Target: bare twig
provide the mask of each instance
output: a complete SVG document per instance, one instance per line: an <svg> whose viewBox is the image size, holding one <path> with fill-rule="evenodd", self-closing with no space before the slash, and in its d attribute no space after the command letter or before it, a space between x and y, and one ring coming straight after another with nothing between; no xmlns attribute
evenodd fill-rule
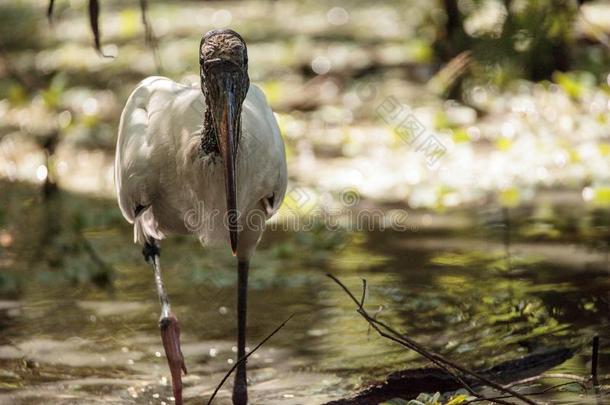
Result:
<svg viewBox="0 0 610 405"><path fill-rule="evenodd" d="M369 328L373 328L381 336L410 349L423 356L453 377L459 383L473 396L480 397L461 376L456 373L452 367L448 367L444 362L434 357L434 353L429 352L412 340L393 330L388 326L372 317L365 311L363 307L359 305L351 291L336 278L332 275L328 274L329 277L339 284L358 306L357 312L367 320L369 324ZM395 335L393 336L385 332L378 327L378 324ZM510 404L504 401L498 400L497 403L504 404Z"/></svg>
<svg viewBox="0 0 610 405"><path fill-rule="evenodd" d="M451 87L469 70L473 63L472 52L468 50L469 51L464 51L452 58L428 83L428 87L438 94L448 93Z"/></svg>
<svg viewBox="0 0 610 405"><path fill-rule="evenodd" d="M89 5L88 9L89 15L89 19L92 32L94 36L94 46L96 50L101 56L106 57L112 58L112 56L104 54L101 48L100 32L99 27L99 5L98 0L89 0Z"/></svg>
<svg viewBox="0 0 610 405"><path fill-rule="evenodd" d="M512 382L510 384L506 384L503 386L508 388L537 381L543 379L564 379L571 380L571 382L576 383L583 385L589 381L587 378L581 377L576 375L568 374L554 373L556 374L543 374L523 379L518 381Z"/></svg>
<svg viewBox="0 0 610 405"><path fill-rule="evenodd" d="M266 337L255 347L248 353L244 356L239 359L234 364L222 379L214 391L207 403L207 405L211 405L213 400L220 389L229 377L237 367L240 364L246 361L248 357L254 353L289 322L295 314L293 313L285 320L273 331Z"/></svg>
<svg viewBox="0 0 610 405"><path fill-rule="evenodd" d="M380 305L379 307L372 316L373 319L376 319L379 314L384 310L383 305ZM370 322L367 329L367 338L370 337L371 330L372 328L370 324Z"/></svg>
<svg viewBox="0 0 610 405"><path fill-rule="evenodd" d="M51 22L52 24L52 19L54 7L55 0L49 0L47 12L47 18L50 24Z"/></svg>
<svg viewBox="0 0 610 405"><path fill-rule="evenodd" d="M381 322L370 316L364 309L362 305L357 301L355 297L347 287L335 277L328 273L327 276L334 280L350 297L355 302L358 307L357 312L367 320L369 324L369 328L373 328L379 335L404 346L416 352L429 360L444 370L456 379L461 384L465 387L470 394L477 396L476 392L456 373L452 369L447 367L441 362L429 355L429 354L426 350L422 350L417 344L413 345L404 337L397 333L398 337L392 336L380 329L377 324L387 329L389 328ZM407 340L406 342L401 339Z"/></svg>
<svg viewBox="0 0 610 405"><path fill-rule="evenodd" d="M89 6L88 10L91 29L94 36L94 45L97 51L101 53L100 35L99 28L99 5L97 0L89 0Z"/></svg>
<svg viewBox="0 0 610 405"><path fill-rule="evenodd" d="M161 73L163 69L161 60L158 51L158 42L151 25L149 22L147 13L148 11L148 0L140 0L140 4L141 18L145 33L145 42L151 49L155 63L158 73Z"/></svg>
<svg viewBox="0 0 610 405"><path fill-rule="evenodd" d="M367 292L367 283L366 279L363 278L362 281L362 294L360 302L360 306L361 308L364 304L366 298Z"/></svg>
<svg viewBox="0 0 610 405"><path fill-rule="evenodd" d="M150 46L153 53L153 56L158 73L162 73L162 65L160 57L158 53L158 42L151 25L148 20L147 14L148 8L148 0L140 0L140 6L142 23L144 27L146 44ZM113 58L113 56L102 53L101 40L101 35L99 25L100 6L98 0L88 0L88 13L90 26L94 39L94 46L97 52L102 56L108 58ZM49 23L52 23L55 1L53 0L49 0L46 14Z"/></svg>
<svg viewBox="0 0 610 405"><path fill-rule="evenodd" d="M549 392L568 385L575 384L579 384L583 388L585 387L580 383L576 381L572 381L563 383L548 387L540 391L534 392L526 395L534 396L539 395L543 395ZM461 405L465 405L483 401L496 401L499 399L503 399L510 398L513 396L508 396L503 396L484 398L478 398L467 401Z"/></svg>
<svg viewBox="0 0 610 405"><path fill-rule="evenodd" d="M462 377L449 367L446 366L443 362L439 361L425 351L410 345L402 341L401 339L391 335L383 331L379 328L374 320L372 322L365 318L373 329L378 332L379 335L404 346L412 350L425 357L436 365L444 370L452 376L456 380L472 395L479 397L479 396ZM506 402L502 401L497 402L503 404L508 404Z"/></svg>
<svg viewBox="0 0 610 405"><path fill-rule="evenodd" d="M464 375L468 375L481 382L482 384L521 400L531 405L537 405L537 403L524 395L509 388L506 388L499 384L476 372L472 371L437 354L428 350L412 339L402 334L383 322L372 318L348 288L339 280L331 274L326 274L343 289L357 306L357 312L382 336L414 351L428 359L451 374L457 380L472 394L479 397L454 370L458 371ZM499 400L493 401L506 404L506 402Z"/></svg>

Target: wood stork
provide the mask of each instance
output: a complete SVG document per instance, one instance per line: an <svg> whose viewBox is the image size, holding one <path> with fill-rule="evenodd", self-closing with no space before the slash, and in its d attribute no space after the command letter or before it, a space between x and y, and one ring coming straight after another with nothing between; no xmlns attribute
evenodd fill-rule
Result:
<svg viewBox="0 0 610 405"><path fill-rule="evenodd" d="M161 302L160 331L171 374L176 405L182 403L181 371L187 373L180 345L178 320L170 309L170 303L161 278L159 241L170 234L193 234L204 244L228 241L237 260L238 281L237 286L238 360L245 355L247 286L249 263L264 229L264 222L278 210L286 192L287 174L284 146L276 120L261 90L249 82L247 48L242 36L229 29L210 31L203 36L199 50L201 94L197 88L182 85L161 77L150 77L141 82L129 97L120 120L115 163L115 179L119 205L125 219L133 224L135 242L142 244L144 257L152 265L158 295ZM233 392L233 404L240 405L247 404L246 366L245 361L237 367Z"/></svg>

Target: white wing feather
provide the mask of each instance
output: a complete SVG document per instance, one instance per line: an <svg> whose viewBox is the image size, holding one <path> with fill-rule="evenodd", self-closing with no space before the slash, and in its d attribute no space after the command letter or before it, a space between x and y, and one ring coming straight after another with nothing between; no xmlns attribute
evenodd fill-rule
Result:
<svg viewBox="0 0 610 405"><path fill-rule="evenodd" d="M140 83L130 96L121 115L115 161L115 180L120 209L127 221L134 224L134 240L142 244L148 238L162 239L170 233L194 233L205 243L226 240L227 233L218 214L225 211L224 179L219 160L205 155L201 149L202 126L205 108L203 96L200 89L182 85L162 77L149 77ZM277 211L286 191L287 175L284 146L275 118L261 90L251 84L242 111L242 127L237 160L237 188L238 206L242 213L258 205L262 198L274 194L273 212ZM137 208L143 209L136 217Z"/></svg>

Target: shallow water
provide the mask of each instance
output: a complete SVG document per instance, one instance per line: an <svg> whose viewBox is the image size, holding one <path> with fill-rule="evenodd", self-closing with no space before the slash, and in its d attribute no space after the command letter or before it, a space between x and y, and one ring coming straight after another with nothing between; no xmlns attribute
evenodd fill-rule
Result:
<svg viewBox="0 0 610 405"><path fill-rule="evenodd" d="M573 346L581 348L576 356L553 371L587 375L589 364L589 339L596 333L602 337L601 374L609 374L610 281L607 252L608 211L547 203L506 211L490 208L440 213L413 212L413 226L407 231L329 231L319 227L306 232L268 231L252 265L249 302L249 345L253 346L293 312L297 316L249 361L252 404L320 404L343 396L395 370L426 365L420 358L368 332L344 293L324 275L330 271L359 293L362 277L368 281L368 307L372 312L383 306L379 316L425 345L474 368L482 368L544 348ZM0 202L0 404L18 404L172 403L169 377L157 327L159 308L151 274L113 201L62 193L46 202L30 187L2 182ZM188 375L184 380L186 403L203 403L234 359L235 320L234 295L236 277L233 259L225 248L203 249L190 238L173 238L162 245L162 262L173 309L180 320ZM595 398L572 387L548 394L544 397L563 404L595 403ZM230 404L230 383L215 403Z"/></svg>

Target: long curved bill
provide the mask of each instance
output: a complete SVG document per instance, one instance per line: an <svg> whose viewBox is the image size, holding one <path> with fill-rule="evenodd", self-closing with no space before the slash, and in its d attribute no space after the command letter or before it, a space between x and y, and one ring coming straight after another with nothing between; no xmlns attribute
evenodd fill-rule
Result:
<svg viewBox="0 0 610 405"><path fill-rule="evenodd" d="M234 255L236 254L238 243L238 218L236 188L236 160L238 139L237 128L240 109L237 103L235 91L235 81L230 73L219 73L221 86L219 99L216 106L217 110L218 140L223 162L225 183L227 215L227 223L229 230L231 248Z"/></svg>

